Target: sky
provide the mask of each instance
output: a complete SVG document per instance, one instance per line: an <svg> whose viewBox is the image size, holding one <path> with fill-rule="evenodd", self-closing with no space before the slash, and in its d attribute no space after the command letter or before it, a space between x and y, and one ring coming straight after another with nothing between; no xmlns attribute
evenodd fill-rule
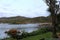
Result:
<svg viewBox="0 0 60 40"><path fill-rule="evenodd" d="M47 12L48 7L44 1L45 0L0 0L0 17L8 17L15 16L19 16L32 17L44 16L48 16L49 14L48 10Z"/></svg>

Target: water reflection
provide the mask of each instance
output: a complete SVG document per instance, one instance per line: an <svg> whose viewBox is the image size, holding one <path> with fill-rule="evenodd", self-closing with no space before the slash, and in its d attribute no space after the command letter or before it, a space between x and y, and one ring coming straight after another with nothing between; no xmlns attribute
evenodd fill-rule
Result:
<svg viewBox="0 0 60 40"><path fill-rule="evenodd" d="M0 38L3 38L7 36L4 32L8 30L13 28L16 29L27 32L31 32L37 30L39 28L37 28L39 24L0 24Z"/></svg>

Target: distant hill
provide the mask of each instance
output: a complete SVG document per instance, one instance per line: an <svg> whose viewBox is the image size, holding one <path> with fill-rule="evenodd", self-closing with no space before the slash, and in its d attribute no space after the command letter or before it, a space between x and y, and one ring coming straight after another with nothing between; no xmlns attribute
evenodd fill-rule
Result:
<svg viewBox="0 0 60 40"><path fill-rule="evenodd" d="M0 18L0 23L9 23L16 24L29 23L38 23L47 22L51 22L51 20L48 20L51 18L47 17L40 17L30 18L19 16L15 16L17 17L4 17Z"/></svg>

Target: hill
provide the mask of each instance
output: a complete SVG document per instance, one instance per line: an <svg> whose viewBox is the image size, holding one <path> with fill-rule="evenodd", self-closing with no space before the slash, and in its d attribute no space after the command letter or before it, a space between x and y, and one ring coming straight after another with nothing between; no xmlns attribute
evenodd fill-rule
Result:
<svg viewBox="0 0 60 40"><path fill-rule="evenodd" d="M51 18L47 17L41 17L29 18L20 16L16 16L14 17L4 17L0 18L0 23L9 23L16 24L29 23L38 23L47 22L51 22L51 20L48 20Z"/></svg>

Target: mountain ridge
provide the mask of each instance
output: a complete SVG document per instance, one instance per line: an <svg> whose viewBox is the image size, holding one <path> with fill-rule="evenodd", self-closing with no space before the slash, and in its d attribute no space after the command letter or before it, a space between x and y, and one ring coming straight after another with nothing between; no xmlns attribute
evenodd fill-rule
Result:
<svg viewBox="0 0 60 40"><path fill-rule="evenodd" d="M46 22L50 22L52 20L49 20L49 17L44 17L44 16L31 18L20 16L16 16L14 17L4 17L0 18L0 23L10 23L15 24L28 23L35 23Z"/></svg>

